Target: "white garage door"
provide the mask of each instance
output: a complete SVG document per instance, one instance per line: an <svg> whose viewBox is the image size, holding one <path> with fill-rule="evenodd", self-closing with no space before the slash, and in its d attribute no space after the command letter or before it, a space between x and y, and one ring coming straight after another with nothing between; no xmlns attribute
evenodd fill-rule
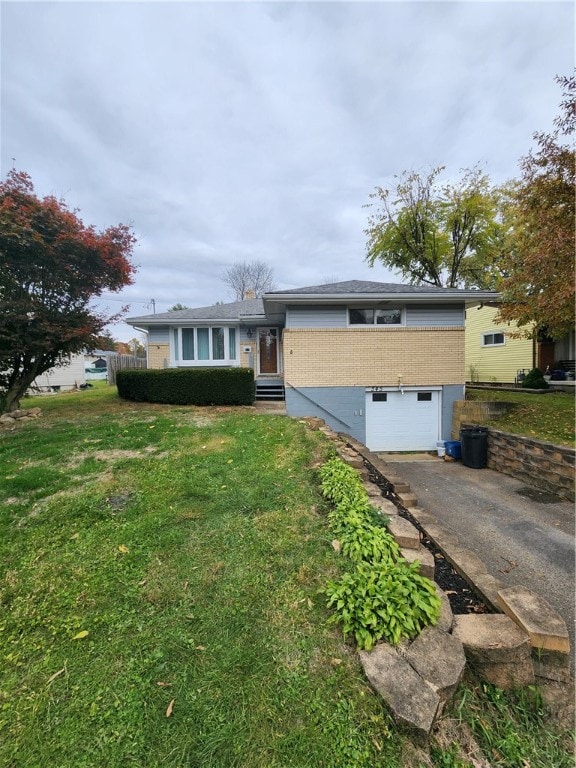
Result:
<svg viewBox="0 0 576 768"><path fill-rule="evenodd" d="M366 392L366 444L369 449L375 451L399 451L436 450L440 432L440 392L436 390L404 390L403 395L399 390L384 392Z"/></svg>

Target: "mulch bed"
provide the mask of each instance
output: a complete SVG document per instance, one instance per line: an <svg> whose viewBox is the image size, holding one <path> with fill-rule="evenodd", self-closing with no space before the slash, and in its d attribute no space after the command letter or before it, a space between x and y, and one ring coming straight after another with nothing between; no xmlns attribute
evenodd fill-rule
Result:
<svg viewBox="0 0 576 768"><path fill-rule="evenodd" d="M390 500L397 506L399 515L413 524L422 534L422 545L431 552L435 560L435 575L434 580L448 597L453 614L458 615L476 613L489 613L493 612L474 591L468 582L459 575L445 558L440 550L436 545L427 535L425 530L422 526L399 501L393 492L390 484L387 479L375 470L373 466L366 462L365 463L370 475L370 480L381 488L384 496Z"/></svg>

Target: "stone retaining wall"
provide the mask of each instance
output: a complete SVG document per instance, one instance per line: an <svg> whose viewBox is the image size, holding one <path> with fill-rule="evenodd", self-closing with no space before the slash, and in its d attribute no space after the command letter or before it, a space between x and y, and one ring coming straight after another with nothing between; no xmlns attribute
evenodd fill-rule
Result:
<svg viewBox="0 0 576 768"><path fill-rule="evenodd" d="M518 479L530 485L555 494L571 501L575 500L575 460L576 454L574 449L489 428L488 433L488 467Z"/></svg>
<svg viewBox="0 0 576 768"><path fill-rule="evenodd" d="M434 556L422 546L420 532L399 514L398 504L409 512L456 570L495 612L491 614L453 616L447 596L435 585L442 602L442 611L437 627L428 627L413 641L404 641L396 647L380 642L369 652L360 652L359 656L367 678L386 703L395 720L407 727L418 740L426 741L434 725L453 695L467 667L475 677L505 688L537 685L554 716L572 723L574 696L569 635L565 622L543 598L521 587L506 587L487 572L485 564L438 523L434 516L418 506L418 499L411 493L410 486L395 475L394 468L349 435L336 434L321 419L306 418L309 427L321 430L333 442L340 457L359 472L371 503L388 518L387 528L400 546L402 556L410 562L418 559L421 573L434 580ZM370 481L368 466L379 476L386 491Z"/></svg>
<svg viewBox="0 0 576 768"><path fill-rule="evenodd" d="M575 449L506 432L488 427L488 467L513 477L523 482L571 501L575 500ZM452 427L452 439L458 440L461 426L482 425L488 420L506 412L511 404L499 402L477 401L457 401L454 405Z"/></svg>

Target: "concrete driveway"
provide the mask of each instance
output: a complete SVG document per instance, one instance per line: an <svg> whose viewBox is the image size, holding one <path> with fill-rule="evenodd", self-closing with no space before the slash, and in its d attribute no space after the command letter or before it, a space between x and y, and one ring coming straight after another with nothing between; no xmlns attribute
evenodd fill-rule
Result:
<svg viewBox="0 0 576 768"><path fill-rule="evenodd" d="M539 492L508 476L488 469L473 469L463 466L461 462L446 462L434 456L379 454L394 470L395 474L410 485L412 491L418 498L418 505L433 514L443 526L451 530L465 547L473 551L486 565L489 573L508 586L517 585L525 586L548 601L565 620L570 635L571 647L575 648L574 604L575 600L575 548L574 505Z"/></svg>

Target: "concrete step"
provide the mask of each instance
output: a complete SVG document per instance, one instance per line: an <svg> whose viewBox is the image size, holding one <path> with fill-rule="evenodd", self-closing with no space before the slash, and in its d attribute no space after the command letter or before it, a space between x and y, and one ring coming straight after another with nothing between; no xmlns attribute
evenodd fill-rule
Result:
<svg viewBox="0 0 576 768"><path fill-rule="evenodd" d="M508 616L529 635L532 647L546 650L557 651L568 654L570 650L570 642L566 624L560 615L540 596L521 586L514 586L503 589L498 592L497 598L503 612Z"/></svg>
<svg viewBox="0 0 576 768"><path fill-rule="evenodd" d="M367 678L374 688L386 703L396 721L410 730L419 741L426 742L436 720L441 702L440 697L432 688L413 668L408 662L402 659L396 648L386 644L378 644L370 652L360 651L360 660Z"/></svg>
<svg viewBox="0 0 576 768"><path fill-rule="evenodd" d="M530 641L527 633L523 631L507 616L500 614L468 614L456 616L454 620L453 635L462 642L467 659L471 667L480 678L503 689L534 684L534 672L531 657Z"/></svg>
<svg viewBox="0 0 576 768"><path fill-rule="evenodd" d="M418 499L414 493L408 492L404 492L400 493L395 491L403 507L407 509L414 508L418 507Z"/></svg>
<svg viewBox="0 0 576 768"><path fill-rule="evenodd" d="M369 481L363 483L365 489L369 497L373 498L377 498L382 496L382 491L379 486Z"/></svg>
<svg viewBox="0 0 576 768"><path fill-rule="evenodd" d="M412 525L409 521L399 516L395 516L390 518L387 528L394 538L400 547L416 550L420 550L420 533L416 527Z"/></svg>
<svg viewBox="0 0 576 768"><path fill-rule="evenodd" d="M426 548L422 547L418 550L400 547L400 552L402 556L407 562L412 563L418 560L420 563L419 573L424 576L434 581L435 569L435 561L433 555Z"/></svg>
<svg viewBox="0 0 576 768"><path fill-rule="evenodd" d="M395 504L391 501L381 496L379 497L370 497L370 503L372 506L377 508L380 513L386 516L390 517L394 516L398 516L398 509Z"/></svg>

